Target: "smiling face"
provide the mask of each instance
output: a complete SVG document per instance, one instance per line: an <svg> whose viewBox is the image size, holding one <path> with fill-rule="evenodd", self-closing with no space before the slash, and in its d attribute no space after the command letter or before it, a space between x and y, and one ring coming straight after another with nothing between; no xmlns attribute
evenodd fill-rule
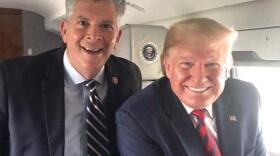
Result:
<svg viewBox="0 0 280 156"><path fill-rule="evenodd" d="M95 76L100 70L110 56L112 51L117 44L121 35L121 31L119 27L119 17L116 8L114 4L108 0L97 1L89 0L77 0L76 4L73 11L72 16L68 20L61 23L61 33L63 40L67 46L67 55L72 66L82 75L86 78L91 78Z"/></svg>
<svg viewBox="0 0 280 156"><path fill-rule="evenodd" d="M190 48L186 45L180 44L169 49L169 52L167 56L165 56L163 62L166 74L170 81L172 89L179 99L185 104L194 109L200 109L204 108L210 104L214 103L216 99L220 96L224 88L225 81L227 78L226 59L228 58L227 49L226 47L210 47Z"/></svg>

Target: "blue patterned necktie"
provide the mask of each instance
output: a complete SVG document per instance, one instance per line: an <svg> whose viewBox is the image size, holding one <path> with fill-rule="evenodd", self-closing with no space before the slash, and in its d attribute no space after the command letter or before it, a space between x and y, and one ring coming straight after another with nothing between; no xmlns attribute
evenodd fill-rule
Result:
<svg viewBox="0 0 280 156"><path fill-rule="evenodd" d="M110 156L109 146L108 131L106 123L106 117L104 109L104 105L103 105L101 100L98 96L96 90L95 81L93 80L89 80L85 85L89 90L89 101L87 107L87 117L86 121L87 125L86 131L87 137L87 146L88 156Z"/></svg>

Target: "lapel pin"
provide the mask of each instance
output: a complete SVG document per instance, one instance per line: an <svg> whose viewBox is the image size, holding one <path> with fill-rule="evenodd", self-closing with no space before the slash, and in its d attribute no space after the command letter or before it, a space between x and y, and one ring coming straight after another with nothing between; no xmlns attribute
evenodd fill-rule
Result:
<svg viewBox="0 0 280 156"><path fill-rule="evenodd" d="M115 85L119 84L118 83L118 78L115 76L113 76L112 79L112 83Z"/></svg>
<svg viewBox="0 0 280 156"><path fill-rule="evenodd" d="M233 122L237 122L237 117L234 115L229 115L229 120Z"/></svg>

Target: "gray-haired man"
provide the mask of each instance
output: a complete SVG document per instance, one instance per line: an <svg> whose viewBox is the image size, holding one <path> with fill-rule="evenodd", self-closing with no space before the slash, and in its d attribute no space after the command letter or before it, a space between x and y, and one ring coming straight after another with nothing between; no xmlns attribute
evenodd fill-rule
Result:
<svg viewBox="0 0 280 156"><path fill-rule="evenodd" d="M64 155L68 156L101 155L119 155L116 146L115 117L115 112L126 99L141 88L141 77L140 72L137 66L123 59L111 56L111 53L117 44L121 36L121 32L119 24L120 18L123 14L125 9L125 0L66 0L66 6L67 10L66 17L61 23L61 35L65 44L62 48L52 50L36 56L21 58L7 60L0 62L0 152L2 156L60 156ZM88 83L95 84L92 88L88 89ZM100 100L98 108L95 104L96 99ZM100 129L101 124L107 133ZM101 140L105 140L106 146Z"/></svg>

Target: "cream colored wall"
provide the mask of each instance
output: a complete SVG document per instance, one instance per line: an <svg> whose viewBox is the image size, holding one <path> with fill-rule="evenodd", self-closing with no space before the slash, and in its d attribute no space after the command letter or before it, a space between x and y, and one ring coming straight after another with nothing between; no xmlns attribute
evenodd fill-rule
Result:
<svg viewBox="0 0 280 156"><path fill-rule="evenodd" d="M251 2L245 3L238 5L232 6L200 12L192 14L180 16L173 18L146 23L144 24L161 25L167 28L174 23L181 20L186 19L193 17L206 17L214 19L219 21L229 26L233 26L237 30L239 30L239 37L234 47L234 50L252 50L257 52L262 58L267 59L275 59L280 60L280 7L280 0L259 0Z"/></svg>

